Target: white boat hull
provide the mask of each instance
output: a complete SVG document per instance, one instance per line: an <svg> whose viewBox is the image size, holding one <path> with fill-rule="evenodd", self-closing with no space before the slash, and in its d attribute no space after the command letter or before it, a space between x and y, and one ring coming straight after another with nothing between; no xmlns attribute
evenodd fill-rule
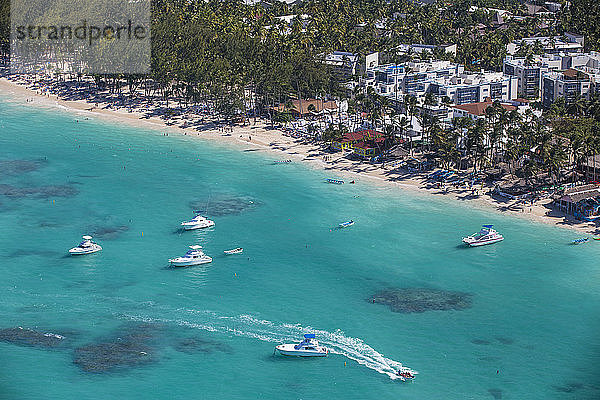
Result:
<svg viewBox="0 0 600 400"><path fill-rule="evenodd" d="M243 253L243 249L237 249L233 250L228 250L224 251L224 254L228 255L241 254Z"/></svg>
<svg viewBox="0 0 600 400"><path fill-rule="evenodd" d="M321 347L317 350L296 350L294 344L285 344L276 346L276 350L281 354L286 356L309 357L324 357L328 355L328 351L326 347Z"/></svg>
<svg viewBox="0 0 600 400"><path fill-rule="evenodd" d="M185 230L191 230L202 229L212 227L216 224L214 222L209 220L210 221L204 221L200 223L194 223L182 222L181 225Z"/></svg>
<svg viewBox="0 0 600 400"><path fill-rule="evenodd" d="M187 259L183 260L179 259L173 259L169 260L171 266L178 267L183 267L199 265L203 264L210 263L212 262L212 258L207 256L205 257L204 257L192 260Z"/></svg>
<svg viewBox="0 0 600 400"><path fill-rule="evenodd" d="M102 250L102 246L96 245L86 249L76 247L69 250L69 254L72 255L80 255L91 254L99 251Z"/></svg>
<svg viewBox="0 0 600 400"><path fill-rule="evenodd" d="M469 241L463 238L463 242L470 246L471 247L476 247L496 243L501 241L505 238L502 237L498 237L500 238L489 239L491 240L477 241Z"/></svg>

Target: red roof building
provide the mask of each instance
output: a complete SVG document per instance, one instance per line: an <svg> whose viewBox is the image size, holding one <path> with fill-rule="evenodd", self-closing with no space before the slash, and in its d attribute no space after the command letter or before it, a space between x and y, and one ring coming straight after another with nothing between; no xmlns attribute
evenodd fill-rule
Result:
<svg viewBox="0 0 600 400"><path fill-rule="evenodd" d="M454 106L455 113L455 117L465 117L465 116L473 118L473 119L484 116L486 109L492 105L493 103L491 99L487 98L486 100L482 102L470 103ZM508 104L501 104L501 105L505 110L510 111L516 110L518 108L516 106Z"/></svg>
<svg viewBox="0 0 600 400"><path fill-rule="evenodd" d="M372 130L359 130L361 131L349 132L345 133L342 141L352 142L365 141L373 141L380 142L385 140L383 133Z"/></svg>
<svg viewBox="0 0 600 400"><path fill-rule="evenodd" d="M376 154L375 146L377 148L377 144L385 142L386 139L383 133L372 130L362 130L358 131L345 133L341 139L332 143L332 147L337 150L345 150L343 149L351 150L353 149L362 156L365 157Z"/></svg>

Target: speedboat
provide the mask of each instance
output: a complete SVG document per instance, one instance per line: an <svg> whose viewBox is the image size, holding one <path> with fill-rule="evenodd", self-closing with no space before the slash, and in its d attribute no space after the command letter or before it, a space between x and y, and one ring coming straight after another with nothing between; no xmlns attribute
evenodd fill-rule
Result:
<svg viewBox="0 0 600 400"><path fill-rule="evenodd" d="M237 249L228 250L224 251L225 254L230 255L237 254L241 254L243 252L243 248L235 248Z"/></svg>
<svg viewBox="0 0 600 400"><path fill-rule="evenodd" d="M325 180L327 181L326 182L333 184L339 184L337 185L344 184L344 181L342 180L335 179L329 178Z"/></svg>
<svg viewBox="0 0 600 400"><path fill-rule="evenodd" d="M212 258L204 254L202 250L202 246L196 245L191 245L189 251L183 256L168 260L172 266L178 267L191 266L203 264L212 262Z"/></svg>
<svg viewBox="0 0 600 400"><path fill-rule="evenodd" d="M186 230L192 230L206 228L211 227L215 225L214 221L210 220L206 218L201 215L196 215L195 217L188 221L181 222L181 226Z"/></svg>
<svg viewBox="0 0 600 400"><path fill-rule="evenodd" d="M411 370L410 368L403 367L395 373L403 381L409 380L413 380L416 376L416 372Z"/></svg>
<svg viewBox="0 0 600 400"><path fill-rule="evenodd" d="M317 340L315 340L315 334L305 334L304 339L298 344L284 344L276 346L276 349L280 354L288 356L313 357L323 357L328 355L329 350L325 346L320 346Z"/></svg>
<svg viewBox="0 0 600 400"><path fill-rule="evenodd" d="M90 254L102 250L102 247L96 243L92 241L92 237L88 235L84 235L82 238L84 240L75 247L70 249L69 252L72 255L77 255Z"/></svg>
<svg viewBox="0 0 600 400"><path fill-rule="evenodd" d="M339 228L345 228L353 225L354 223L354 221L352 220L348 221L338 224Z"/></svg>
<svg viewBox="0 0 600 400"><path fill-rule="evenodd" d="M588 242L589 238L587 237L583 237L585 238L581 238L573 240L572 243L576 245L581 244Z"/></svg>
<svg viewBox="0 0 600 400"><path fill-rule="evenodd" d="M472 247L486 245L498 242L504 240L503 236L496 231L497 230L492 229L493 225L483 225L482 229L479 232L469 236L462 239L463 242Z"/></svg>

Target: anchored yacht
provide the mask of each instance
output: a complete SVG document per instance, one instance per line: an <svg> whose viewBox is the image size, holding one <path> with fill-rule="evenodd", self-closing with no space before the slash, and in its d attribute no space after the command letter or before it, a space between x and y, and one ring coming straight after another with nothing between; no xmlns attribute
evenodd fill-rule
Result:
<svg viewBox="0 0 600 400"><path fill-rule="evenodd" d="M172 266L178 267L191 266L203 264L212 262L212 258L204 254L202 250L202 246L196 245L192 245L187 253L183 256L168 260Z"/></svg>
<svg viewBox="0 0 600 400"><path fill-rule="evenodd" d="M492 229L493 225L483 225L482 229L479 232L469 236L462 239L463 242L472 247L486 245L498 242L504 239L502 235L496 231L497 230Z"/></svg>
<svg viewBox="0 0 600 400"><path fill-rule="evenodd" d="M214 221L210 220L206 218L201 215L196 215L195 217L188 221L181 222L181 226L186 230L192 230L206 228L211 227L215 225Z"/></svg>
<svg viewBox="0 0 600 400"><path fill-rule="evenodd" d="M77 255L90 254L102 250L102 247L96 243L92 241L92 237L88 235L84 235L82 238L84 240L75 247L70 249L69 252L72 255Z"/></svg>

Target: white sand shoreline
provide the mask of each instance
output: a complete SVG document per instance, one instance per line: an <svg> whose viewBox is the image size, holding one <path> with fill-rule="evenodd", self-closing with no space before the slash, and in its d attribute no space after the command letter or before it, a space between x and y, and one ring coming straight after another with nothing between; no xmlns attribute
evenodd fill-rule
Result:
<svg viewBox="0 0 600 400"><path fill-rule="evenodd" d="M346 159L337 154L325 153L318 145L303 143L297 139L283 135L281 131L274 129L268 129L261 123L244 126L234 126L230 134L225 134L217 129L207 130L201 132L189 127L184 128L174 125L167 125L165 121L157 117L144 118L141 112L130 112L124 109L112 110L97 108L92 104L82 100L63 100L54 95L43 95L3 77L0 80L0 93L21 104L43 107L59 107L73 113L116 122L126 123L132 126L156 129L166 133L180 134L206 140L211 140L224 145L238 149L258 148L274 155L297 161L348 180L363 181L373 184L432 195L441 195L448 199L459 200L481 209L495 211L501 214L517 216L535 222L540 222L589 234L596 233L596 224L579 221L546 207L549 199L539 201L532 205L526 205L512 201L499 201L486 194L471 196L469 190L449 188L448 192L438 188L434 188L419 175L407 177L401 172L396 172L377 166ZM329 156L328 161L324 161L324 156Z"/></svg>

